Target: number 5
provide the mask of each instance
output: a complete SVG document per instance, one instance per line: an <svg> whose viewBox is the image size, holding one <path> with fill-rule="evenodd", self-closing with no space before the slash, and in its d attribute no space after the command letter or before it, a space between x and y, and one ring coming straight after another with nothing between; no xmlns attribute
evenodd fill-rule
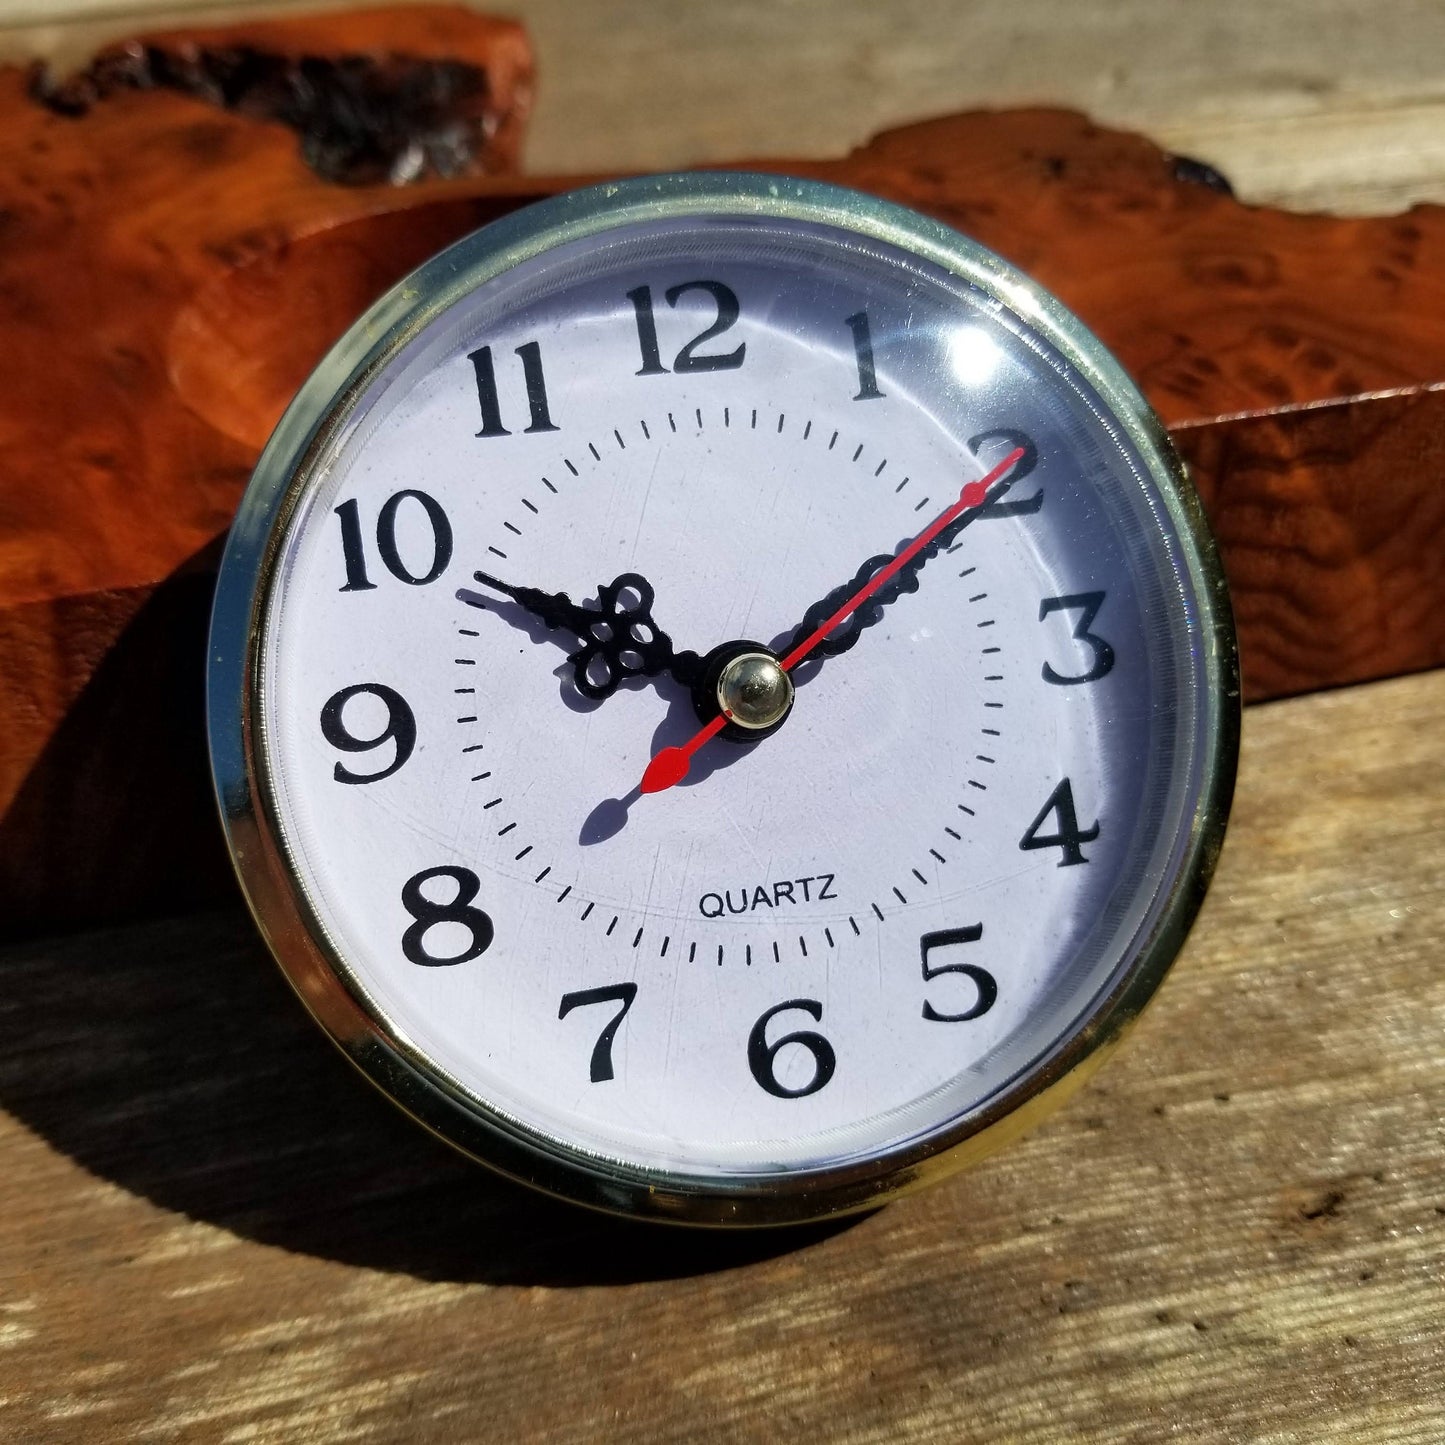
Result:
<svg viewBox="0 0 1445 1445"><path fill-rule="evenodd" d="M927 933L919 940L924 982L946 973L960 973L969 978L977 988L977 998L972 1007L961 1012L945 1014L937 1011L925 999L921 1016L930 1021L956 1022L972 1020L987 1012L995 1003L997 996L997 982L990 973L978 965L959 963L930 966L928 959L930 950L955 944L976 942L982 937L982 924Z"/></svg>

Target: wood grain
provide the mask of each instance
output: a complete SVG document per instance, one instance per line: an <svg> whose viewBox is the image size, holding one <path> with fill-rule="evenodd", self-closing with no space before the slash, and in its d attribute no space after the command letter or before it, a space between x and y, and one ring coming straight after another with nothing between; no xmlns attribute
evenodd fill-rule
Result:
<svg viewBox="0 0 1445 1445"><path fill-rule="evenodd" d="M175 735L199 716L202 585L252 462L287 400L326 347L373 297L442 244L565 182L485 178L404 188L327 185L308 169L287 131L179 94L116 92L75 118L35 104L15 74L0 74L0 112L16 119L0 136L0 338L28 362L0 401L0 661L15 680L16 706L0 747L0 904L17 932L149 914L171 897L202 904L228 895L201 754ZM1445 522L1431 478L1444 460L1445 337L1431 300L1445 250L1445 214L1425 210L1401 221L1345 222L1253 211L1193 179L1156 147L1059 111L1024 111L955 117L886 134L843 162L790 163L787 169L867 188L939 215L1031 269L1099 330L1145 387L1194 460L1235 580L1247 695L1257 698L1434 665L1445 659L1445 577L1433 562ZM513 127L527 104L526 48L517 33L449 9L410 11L150 40L163 53L268 45L287 55L395 48L465 54L491 66L494 100Z"/></svg>
<svg viewBox="0 0 1445 1445"><path fill-rule="evenodd" d="M8 354L26 359L9 376L0 417L0 609L72 594L155 585L226 529L256 450L235 445L196 415L170 380L172 332L195 298L251 262L274 265L287 246L315 230L400 208L410 192L390 185L329 185L308 166L294 130L169 90L119 91L79 116L62 115L33 98L24 72L0 68L0 333ZM530 97L530 56L519 28L446 6L355 12L344 18L239 24L188 36L167 32L135 43L175 54L242 47L286 58L405 55L469 61L487 74L494 136L478 167L511 166ZM349 293L332 291L318 346L355 303ZM429 200L447 183L415 188Z"/></svg>
<svg viewBox="0 0 1445 1445"><path fill-rule="evenodd" d="M0 950L0 1436L28 1442L139 1440L766 1440L1412 1442L1445 1440L1443 999L1441 673L1249 709L1237 811L1214 894L1171 980L1120 1055L1062 1117L973 1174L835 1234L728 1243L626 1231L500 1188L407 1127L324 1047L235 912ZM1064 97L1224 164L1247 196L1374 209L1445 186L1435 86L1443 11L1334 1L1188 8L1131 0L1105 7L981 0L963 22L949 0L906 0L898 6L750 0L706 10L651 0L518 0L536 28L547 87L532 153L549 169L638 168L791 149L828 154L919 111ZM151 626L152 583L44 602L0 661L10 737L52 727L108 661L93 720L66 736L72 764L109 745L94 775L125 778L132 830L106 834L112 867L158 856L182 892L195 870L142 789L154 766L127 755L126 706L183 647L192 604ZM1228 480L1216 452L1237 444L1266 492L1288 486L1305 446L1320 499L1349 511L1350 453L1308 407L1178 433L1211 486ZM145 725L193 759L200 707L196 674ZM62 769L26 773L26 808L85 812ZM148 0L2 0L38 23L68 11L137 13ZM177 786L180 829L211 843L199 772ZM1280 508L1256 508L1233 547L1282 522Z"/></svg>
<svg viewBox="0 0 1445 1445"><path fill-rule="evenodd" d="M1237 808L1215 887L1184 956L1121 1053L1061 1116L971 1173L840 1230L740 1239L628 1228L526 1196L447 1153L376 1097L315 1032L239 913L222 913L0 949L0 1390L3 1433L16 1440L364 1440L992 1442L1435 1442L1444 1437L1445 1187L1440 1120L1445 1116L1445 973L1438 967L1445 879L1445 773L1438 754L1445 671L1248 710Z"/></svg>
<svg viewBox="0 0 1445 1445"><path fill-rule="evenodd" d="M1437 558L1445 533L1445 491L1434 480L1445 474L1445 388L1430 385L1335 402L1296 406L1177 426L1173 433L1207 508L1227 565L1242 648L1245 698L1277 697L1374 676L1439 666L1445 655L1445 593Z"/></svg>
<svg viewBox="0 0 1445 1445"><path fill-rule="evenodd" d="M881 130L924 117L989 106L1065 105L1223 168L1250 203L1376 215L1445 196L1438 140L1445 122L1438 58L1445 46L1445 8L1424 0L1365 6L1354 0L1217 0L1196 8L1134 0L1084 6L1073 0L971 0L964 15L955 0L788 0L736 0L704 10L685 0L511 0L506 8L531 34L544 84L525 146L529 169L541 174L672 169L756 156L841 156ZM146 26L206 23L243 7L248 12L334 8L338 0L0 0L0 60L41 55L81 65L98 45Z"/></svg>

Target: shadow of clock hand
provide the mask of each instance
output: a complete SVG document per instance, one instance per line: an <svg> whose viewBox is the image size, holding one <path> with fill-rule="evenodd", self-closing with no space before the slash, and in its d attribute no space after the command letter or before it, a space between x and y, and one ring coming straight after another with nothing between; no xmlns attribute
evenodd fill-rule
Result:
<svg viewBox="0 0 1445 1445"><path fill-rule="evenodd" d="M570 634L582 644L568 653L572 690L585 709L603 701L624 685L665 677L683 687L691 687L701 673L702 659L694 652L678 650L652 617L655 590L641 573L625 573L599 588L595 604L576 604L567 595L509 583L478 570L474 580L509 599L511 606L465 588L457 590L457 599L521 625L535 641L554 633ZM564 701L573 706L564 682Z"/></svg>
<svg viewBox="0 0 1445 1445"><path fill-rule="evenodd" d="M634 786L626 795L601 801L584 820L578 840L583 847L602 843L616 836L626 826L631 808L642 796L640 788ZM669 710L655 730L650 744L651 753L683 742L697 730L698 715L690 693L669 694ZM704 758L700 758L681 786L690 787L743 760L752 754L758 743L732 742L709 750Z"/></svg>

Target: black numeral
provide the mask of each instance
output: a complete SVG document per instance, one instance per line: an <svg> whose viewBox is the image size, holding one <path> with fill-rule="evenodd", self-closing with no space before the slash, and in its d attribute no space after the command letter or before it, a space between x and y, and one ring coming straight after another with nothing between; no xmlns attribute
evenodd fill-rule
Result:
<svg viewBox="0 0 1445 1445"><path fill-rule="evenodd" d="M341 531L343 555L347 581L339 590L346 591L373 590L376 586L367 578L363 541L358 512L358 502L354 499L349 499L335 508Z"/></svg>
<svg viewBox="0 0 1445 1445"><path fill-rule="evenodd" d="M780 1004L766 1011L753 1027L748 1040L748 1061L753 1076L764 1090L778 1098L795 1098L807 1096L823 1088L835 1073L836 1057L831 1044L817 1032L801 1030L786 1034L769 1044L766 1035L767 1025L778 1013L799 1008L817 1021L821 1021L822 1005L815 999L794 999ZM814 1065L813 1077L802 1087L791 1089L779 1082L774 1072L774 1063L778 1052L788 1045L800 1045L812 1054Z"/></svg>
<svg viewBox="0 0 1445 1445"><path fill-rule="evenodd" d="M485 952L493 940L494 928L489 914L471 904L480 889L479 877L467 868L442 866L422 871L409 879L402 889L401 902L414 921L402 935L402 949L405 957L414 964L431 967L452 966L472 960ZM460 926L468 931L470 941L461 952L453 955L435 955L426 950L425 941L428 930L443 924ZM456 894L449 902L435 902L423 894L422 885L439 878L449 879L456 884Z"/></svg>
<svg viewBox="0 0 1445 1445"><path fill-rule="evenodd" d="M408 489L393 494L383 505L378 515L376 534L377 553L388 572L398 580L411 585L426 585L440 577L450 562L453 549L453 533L445 512L435 499L418 490ZM414 573L405 564L398 549L396 533L396 518L402 503L408 499L421 505L430 523L433 545L431 561L425 573ZM347 581L338 591L374 590L376 584L369 581L357 500L349 499L335 508L340 525L344 563Z"/></svg>
<svg viewBox="0 0 1445 1445"><path fill-rule="evenodd" d="M976 511L980 520L1038 513L1043 503L1044 495L1042 487L1026 497L1019 497L1016 492L1017 485L1035 470L1038 463L1038 447L1027 434L1011 428L999 428L980 433L968 439L967 447L980 461L991 466L1015 449L1023 448L1024 454L1011 470L1012 486L1008 494L998 501L987 503Z"/></svg>
<svg viewBox="0 0 1445 1445"><path fill-rule="evenodd" d="M563 1020L572 1009L608 1002L620 1003L621 1007L602 1029L592 1052L590 1067L590 1082L602 1082L613 1080L612 1045L620 1024L632 1005L637 993L638 986L634 981L589 989L566 994L561 998L558 1018Z"/></svg>
<svg viewBox="0 0 1445 1445"><path fill-rule="evenodd" d="M551 432L560 429L551 421L546 390L539 343L529 342L515 348L515 353L521 360L530 420L525 433ZM503 424L495 370L491 346L483 346L468 354L468 359L473 363L482 423L478 438L511 435Z"/></svg>
<svg viewBox="0 0 1445 1445"><path fill-rule="evenodd" d="M736 369L742 367L747 343L741 342L731 352L698 354L697 348L731 328L739 318L740 308L736 294L723 283L707 280L695 280L670 287L664 294L667 305L675 308L680 297L690 291L704 291L711 295L716 305L716 317L713 323L684 345L674 358L671 369L678 373ZM644 285L626 293L634 305L642 364L636 375L666 374L669 369L661 359L650 286Z"/></svg>
<svg viewBox="0 0 1445 1445"><path fill-rule="evenodd" d="M644 285L627 292L627 296L632 302L635 310L642 364L636 375L667 374L668 368L661 361L650 286Z"/></svg>
<svg viewBox="0 0 1445 1445"><path fill-rule="evenodd" d="M877 386L869 320L866 311L860 311L844 319L852 333L860 389L852 399L856 400L875 399L884 396Z"/></svg>
<svg viewBox="0 0 1445 1445"><path fill-rule="evenodd" d="M394 740L395 753L391 764L374 773L353 773L338 762L334 769L334 780L348 784L364 784L379 781L397 772L410 757L416 743L416 724L413 712L403 697L391 688L379 683L361 683L344 688L328 699L320 714L320 728L327 742L341 751L353 753L367 752ZM359 738L348 730L342 713L350 699L362 694L372 695L380 699L387 709L387 721L382 731L373 738Z"/></svg>
<svg viewBox="0 0 1445 1445"><path fill-rule="evenodd" d="M1079 610L1080 615L1075 622L1072 637L1091 648L1091 661L1087 671L1078 675L1061 675L1045 660L1042 669L1043 679L1051 684L1070 685L1098 681L1112 670L1115 660L1114 648L1105 640L1089 630L1107 595L1102 591L1043 599L1040 605L1039 620L1043 621L1051 612Z"/></svg>
<svg viewBox="0 0 1445 1445"><path fill-rule="evenodd" d="M975 986L977 997L970 1008L956 1013L940 1013L926 1000L922 1007L922 1016L929 1021L960 1022L977 1018L990 1010L997 999L997 982L988 971L977 965L966 963L955 963L932 966L928 963L930 950L966 943L977 942L982 936L982 924L925 933L920 940L923 978L926 982L943 974L960 974L968 978Z"/></svg>
<svg viewBox="0 0 1445 1445"><path fill-rule="evenodd" d="M1041 810L1024 834L1019 845L1024 851L1056 847L1062 849L1064 855L1058 866L1072 866L1089 862L1082 850L1082 845L1098 838L1101 831L1097 822L1087 829L1079 828L1070 780L1066 777L1054 790ZM1043 835L1038 831L1050 814L1057 816L1057 832Z"/></svg>

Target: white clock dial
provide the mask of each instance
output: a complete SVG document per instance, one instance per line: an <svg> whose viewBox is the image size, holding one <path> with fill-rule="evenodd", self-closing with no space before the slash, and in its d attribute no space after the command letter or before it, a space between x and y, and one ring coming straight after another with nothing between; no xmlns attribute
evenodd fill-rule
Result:
<svg viewBox="0 0 1445 1445"><path fill-rule="evenodd" d="M1072 343L1054 307L962 240L950 268L929 225L839 225L858 197L807 187L786 206L738 202L778 188L755 178L675 178L582 198L478 236L422 273L379 364L354 369L307 446L281 431L259 473L250 534L244 516L227 565L259 622L249 641L247 774L310 963L290 969L304 990L343 993L366 1021L363 1065L399 1096L398 1069L427 1097L401 1100L476 1153L591 1201L632 1206L646 1187L685 1217L726 1217L739 1199L792 1200L753 1210L760 1219L858 1203L1036 1093L1140 1005L1185 927L1229 790L1229 646L1194 519L1146 412L1093 344ZM745 652L763 694L749 704L725 664ZM236 732L212 695L219 775ZM229 657L222 581L217 657ZM319 379L291 431L313 422Z"/></svg>

